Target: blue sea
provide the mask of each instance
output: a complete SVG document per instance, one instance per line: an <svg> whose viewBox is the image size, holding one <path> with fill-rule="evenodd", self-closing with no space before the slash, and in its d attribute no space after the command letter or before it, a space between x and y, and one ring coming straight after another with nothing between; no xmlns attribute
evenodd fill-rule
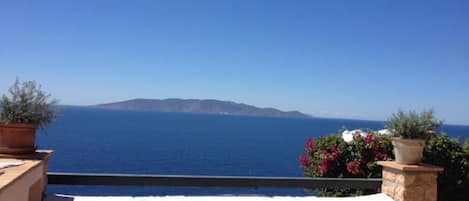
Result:
<svg viewBox="0 0 469 201"><path fill-rule="evenodd" d="M110 110L81 107L64 107L61 112L61 117L46 130L38 134L38 144L41 149L53 149L54 153L50 161L49 171L95 173L175 174L180 175L222 175L245 176L303 176L298 160L307 138L337 132L343 125L350 129L362 128L383 129L383 122L335 119L293 119L216 115L179 113L168 113ZM82 195L211 195L226 194L305 195L311 193L303 189L267 188L184 187L118 186L67 186L49 185L48 192ZM460 136L464 138L469 136L469 126L445 125L442 130L448 132L450 136Z"/></svg>

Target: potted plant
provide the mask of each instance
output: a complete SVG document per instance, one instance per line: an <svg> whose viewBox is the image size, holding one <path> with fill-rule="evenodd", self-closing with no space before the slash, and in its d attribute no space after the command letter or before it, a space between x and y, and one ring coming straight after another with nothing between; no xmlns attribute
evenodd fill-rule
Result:
<svg viewBox="0 0 469 201"><path fill-rule="evenodd" d="M421 162L424 147L426 140L435 135L438 129L442 125L442 121L435 119L433 110L425 110L419 114L414 111L404 112L401 110L391 116L386 124L386 128L390 130L393 136L392 141L396 162L400 164L417 164Z"/></svg>
<svg viewBox="0 0 469 201"><path fill-rule="evenodd" d="M0 154L26 154L35 152L36 148L35 143L35 135L37 128L42 129L46 128L57 116L56 106L57 100L49 100L50 96L47 92L42 91L40 85L33 81L28 81L20 83L18 78L9 90L10 96L4 94L0 102Z"/></svg>

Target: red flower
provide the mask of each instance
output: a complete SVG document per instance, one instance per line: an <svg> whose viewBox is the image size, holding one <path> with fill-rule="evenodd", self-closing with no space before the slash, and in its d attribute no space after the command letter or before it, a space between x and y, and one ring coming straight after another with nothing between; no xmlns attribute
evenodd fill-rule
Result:
<svg viewBox="0 0 469 201"><path fill-rule="evenodd" d="M387 154L386 153L382 153L378 151L374 151L374 153L375 157L379 160L383 160L387 158Z"/></svg>
<svg viewBox="0 0 469 201"><path fill-rule="evenodd" d="M309 160L308 162L308 157L304 155L302 155L300 159L300 162L301 166L305 167L308 166Z"/></svg>
<svg viewBox="0 0 469 201"><path fill-rule="evenodd" d="M316 151L315 150L314 143L313 145L313 140L312 138L308 138L306 142L306 149L312 152Z"/></svg>
<svg viewBox="0 0 469 201"><path fill-rule="evenodd" d="M371 137L374 137L370 134L367 134L364 140L366 144L370 144L371 143L373 138Z"/></svg>
<svg viewBox="0 0 469 201"><path fill-rule="evenodd" d="M325 158L327 158L329 153L325 148L322 152L323 152L324 159Z"/></svg>
<svg viewBox="0 0 469 201"><path fill-rule="evenodd" d="M334 161L335 160L339 157L340 154L336 146L334 145L330 145L330 149L332 153L328 156L330 156L329 159Z"/></svg>
<svg viewBox="0 0 469 201"><path fill-rule="evenodd" d="M324 159L321 161L321 165L318 169L318 172L322 173L326 173L327 172L329 168L329 164L328 160Z"/></svg>
<svg viewBox="0 0 469 201"><path fill-rule="evenodd" d="M379 158L380 156L380 160L386 160L387 158L387 154L385 153L380 153L380 154Z"/></svg>
<svg viewBox="0 0 469 201"><path fill-rule="evenodd" d="M337 152L335 152L330 155L330 160L334 161L337 160L338 156L339 158L339 153Z"/></svg>
<svg viewBox="0 0 469 201"><path fill-rule="evenodd" d="M338 152L337 147L334 145L330 145L330 149L334 154L334 152Z"/></svg>
<svg viewBox="0 0 469 201"><path fill-rule="evenodd" d="M368 160L363 156L361 156L359 161L362 163L366 164L367 162L368 164Z"/></svg>
<svg viewBox="0 0 469 201"><path fill-rule="evenodd" d="M360 161L354 160L356 161L352 161L348 163L347 164L347 171L353 175L358 175L360 172L359 168L360 164Z"/></svg>

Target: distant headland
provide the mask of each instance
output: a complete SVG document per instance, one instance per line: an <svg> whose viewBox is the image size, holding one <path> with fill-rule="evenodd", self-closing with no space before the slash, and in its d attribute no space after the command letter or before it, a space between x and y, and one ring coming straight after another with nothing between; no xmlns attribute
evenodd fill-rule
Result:
<svg viewBox="0 0 469 201"><path fill-rule="evenodd" d="M211 99L207 100L193 99L182 99L173 98L169 99L135 99L118 102L109 103L94 105L94 107L109 109L130 110L148 111L169 112L201 113L212 114L232 115L249 116L275 117L290 118L312 118L312 116L298 111L283 111L273 108L262 108L241 103L237 103L230 101L213 100Z"/></svg>

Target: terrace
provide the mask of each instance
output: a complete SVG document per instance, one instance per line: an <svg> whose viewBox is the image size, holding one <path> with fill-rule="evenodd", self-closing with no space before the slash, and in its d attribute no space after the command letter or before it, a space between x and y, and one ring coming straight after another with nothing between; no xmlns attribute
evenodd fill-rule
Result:
<svg viewBox="0 0 469 201"><path fill-rule="evenodd" d="M330 201L339 200L349 200L418 201L437 201L437 174L443 168L427 165L399 165L394 162L388 161L379 162L383 167L383 179L339 178L278 177L201 176L183 175L141 175L119 174L71 173L60 173L48 172L48 160L53 152L49 150L42 150L30 155L20 156L1 155L0 161L4 164L21 162L21 164L3 169L3 173L0 177L0 201L7 201L106 201L115 200L119 201L180 200L217 200L221 199L226 200L293 200L297 201L306 200L326 200ZM260 195L241 196L231 195L205 196L171 196L149 197L96 197L48 194L46 190L48 185L107 185L126 186L130 185L145 186L149 185L164 186L180 186L259 187L302 188L334 187L343 188L381 189L381 193L365 196L342 198L296 197L281 196L267 197Z"/></svg>

